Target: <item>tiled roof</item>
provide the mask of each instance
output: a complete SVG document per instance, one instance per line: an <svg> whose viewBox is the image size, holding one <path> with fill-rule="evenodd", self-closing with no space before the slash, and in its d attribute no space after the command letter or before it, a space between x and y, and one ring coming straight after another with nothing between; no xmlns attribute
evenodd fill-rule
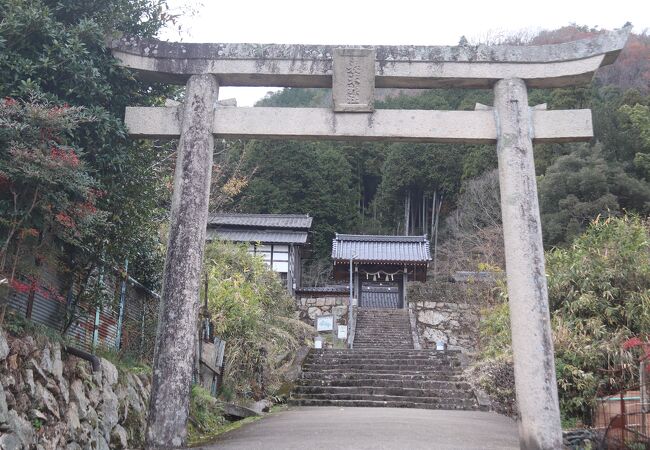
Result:
<svg viewBox="0 0 650 450"><path fill-rule="evenodd" d="M349 293L349 285L329 285L327 286L305 287L298 288L295 292L306 293Z"/></svg>
<svg viewBox="0 0 650 450"><path fill-rule="evenodd" d="M219 227L221 228L208 228L207 233L207 239L213 239L217 237L222 240L239 242L283 243L292 244L306 244L308 235L307 231L275 230L238 229Z"/></svg>
<svg viewBox="0 0 650 450"><path fill-rule="evenodd" d="M308 230L311 226L313 218L308 215L288 214L251 214L229 213L211 213L208 218L208 225L213 227L226 225L230 226L253 227L269 228L292 229L303 229Z"/></svg>
<svg viewBox="0 0 650 450"><path fill-rule="evenodd" d="M332 256L333 260L349 260L351 256L355 261L376 262L411 262L422 263L431 260L428 241L425 236L390 236L368 235L355 235L337 234L333 241Z"/></svg>

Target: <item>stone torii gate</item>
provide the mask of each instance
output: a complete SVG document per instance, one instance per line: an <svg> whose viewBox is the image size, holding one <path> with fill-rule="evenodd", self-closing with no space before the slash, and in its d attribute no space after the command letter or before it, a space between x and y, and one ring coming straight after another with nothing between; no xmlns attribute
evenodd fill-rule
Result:
<svg viewBox="0 0 650 450"><path fill-rule="evenodd" d="M189 44L123 39L110 43L114 56L147 80L186 85L185 103L179 107L151 108L127 107L125 121L133 138L180 138L175 175L169 241L165 265L147 433L148 448L174 448L184 444L199 301L200 274L205 239L214 136L225 138L257 138L371 140L452 143L497 143L498 159L517 400L521 416L519 432L522 449L561 449L562 440L533 152L533 142L588 141L592 136L591 110L547 111L544 105L529 108L526 88L553 88L588 84L597 68L613 63L626 42L629 28L583 40L547 46L366 46L354 47L236 44ZM473 111L374 110L374 88L494 88L494 108L480 105ZM218 86L333 87L333 108L248 108L218 106Z"/></svg>

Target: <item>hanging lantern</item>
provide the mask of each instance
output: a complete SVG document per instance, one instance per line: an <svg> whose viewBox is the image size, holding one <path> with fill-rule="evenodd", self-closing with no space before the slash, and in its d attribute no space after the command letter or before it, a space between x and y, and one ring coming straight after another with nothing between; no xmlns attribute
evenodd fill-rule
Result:
<svg viewBox="0 0 650 450"><path fill-rule="evenodd" d="M389 276L390 275L386 274L385 279L386 282L390 281L389 280Z"/></svg>
<svg viewBox="0 0 650 450"><path fill-rule="evenodd" d="M373 274L373 281L377 281L377 274Z"/></svg>

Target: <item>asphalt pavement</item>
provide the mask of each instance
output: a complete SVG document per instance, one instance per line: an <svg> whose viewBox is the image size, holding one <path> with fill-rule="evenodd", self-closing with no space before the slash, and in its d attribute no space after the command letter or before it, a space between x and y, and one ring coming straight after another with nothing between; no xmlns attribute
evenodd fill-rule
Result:
<svg viewBox="0 0 650 450"><path fill-rule="evenodd" d="M489 412L410 409L406 408L365 408L313 407L293 407L285 410L274 412L261 419L224 434L216 442L198 448L206 450L237 449L255 450L260 449L304 450L327 449L358 449L444 449L519 449L516 423L507 417Z"/></svg>

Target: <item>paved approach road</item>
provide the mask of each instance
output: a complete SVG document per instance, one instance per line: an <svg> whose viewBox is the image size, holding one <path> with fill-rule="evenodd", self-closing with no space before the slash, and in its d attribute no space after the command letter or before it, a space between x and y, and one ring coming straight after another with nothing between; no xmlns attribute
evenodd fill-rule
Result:
<svg viewBox="0 0 650 450"><path fill-rule="evenodd" d="M428 410L401 408L295 407L273 413L257 421L225 434L212 444L199 447L205 450L240 449L252 450L259 449L298 449L303 450L330 449L409 449L519 449L516 423L510 419L494 413L467 411Z"/></svg>

